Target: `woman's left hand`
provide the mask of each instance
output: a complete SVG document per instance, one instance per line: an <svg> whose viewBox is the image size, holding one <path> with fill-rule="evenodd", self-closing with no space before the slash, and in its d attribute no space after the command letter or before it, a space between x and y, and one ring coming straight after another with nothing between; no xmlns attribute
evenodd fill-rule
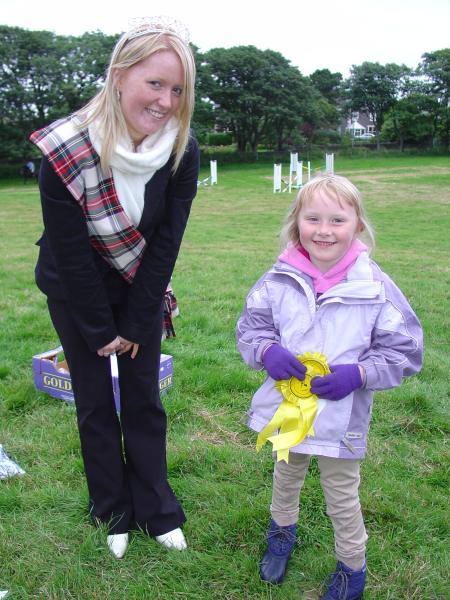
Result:
<svg viewBox="0 0 450 600"><path fill-rule="evenodd" d="M120 355L127 352L131 350L131 357L133 360L136 356L138 352L139 348L139 344L135 343L132 342L120 336L119 337L120 343L120 347L118 353Z"/></svg>

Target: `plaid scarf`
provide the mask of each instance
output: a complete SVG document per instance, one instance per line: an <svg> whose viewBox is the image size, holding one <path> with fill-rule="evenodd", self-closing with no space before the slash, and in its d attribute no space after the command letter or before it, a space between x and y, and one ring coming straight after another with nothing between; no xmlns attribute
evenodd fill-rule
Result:
<svg viewBox="0 0 450 600"><path fill-rule="evenodd" d="M131 222L119 201L111 172L105 177L101 169L99 156L91 144L87 129L80 128L81 124L77 117L72 116L55 122L48 126L31 134L30 141L37 145L62 180L68 190L84 210L91 245L111 266L117 270L128 283L132 282L143 256L147 244L143 236Z"/></svg>

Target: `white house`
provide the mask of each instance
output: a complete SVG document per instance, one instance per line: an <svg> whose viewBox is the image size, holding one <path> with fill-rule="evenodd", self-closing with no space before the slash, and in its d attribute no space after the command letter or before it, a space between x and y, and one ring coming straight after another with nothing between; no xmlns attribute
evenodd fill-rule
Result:
<svg viewBox="0 0 450 600"><path fill-rule="evenodd" d="M345 128L345 132L350 132L351 135L356 138L365 137L371 137L375 136L376 132L375 125L372 118L369 114L364 112L355 111L351 113L351 116L347 120Z"/></svg>

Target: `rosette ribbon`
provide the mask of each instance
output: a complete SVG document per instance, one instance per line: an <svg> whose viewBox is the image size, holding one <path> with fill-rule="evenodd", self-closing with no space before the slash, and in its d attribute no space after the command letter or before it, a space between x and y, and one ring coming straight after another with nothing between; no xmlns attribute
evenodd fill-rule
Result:
<svg viewBox="0 0 450 600"><path fill-rule="evenodd" d="M285 460L288 464L289 449L297 445L308 435L314 436L313 424L317 414L318 407L317 396L311 392L311 379L317 376L323 376L330 373L325 356L319 353L311 353L307 352L302 355L298 355L297 359L304 364L307 370L303 381L293 377L287 380L281 380L274 383L283 396L283 401L270 421L257 437L256 448L258 452L268 440L272 443L273 449L277 454L277 461ZM276 435L271 434L278 431Z"/></svg>

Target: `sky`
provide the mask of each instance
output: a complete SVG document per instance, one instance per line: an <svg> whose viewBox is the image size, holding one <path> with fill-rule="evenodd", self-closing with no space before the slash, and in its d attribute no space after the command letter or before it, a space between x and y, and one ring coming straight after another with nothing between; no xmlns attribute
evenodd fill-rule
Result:
<svg viewBox="0 0 450 600"><path fill-rule="evenodd" d="M130 0L115 2L111 0L76 0L72 3L64 3L59 0L0 0L0 24L35 30L46 30L65 35L79 35L87 31L101 31L109 34L122 32L130 28L130 20L136 17L165 14L181 19L190 31L192 42L203 51L216 47L227 48L240 45L253 45L261 49L271 49L279 52L305 75L322 68L348 76L352 65L359 65L365 61L385 63L392 62L414 68L419 64L423 53L450 47L450 0L294 0L284 0L279 3L261 0L227 0L223 2L198 0L170 0L156 6L148 0Z"/></svg>

